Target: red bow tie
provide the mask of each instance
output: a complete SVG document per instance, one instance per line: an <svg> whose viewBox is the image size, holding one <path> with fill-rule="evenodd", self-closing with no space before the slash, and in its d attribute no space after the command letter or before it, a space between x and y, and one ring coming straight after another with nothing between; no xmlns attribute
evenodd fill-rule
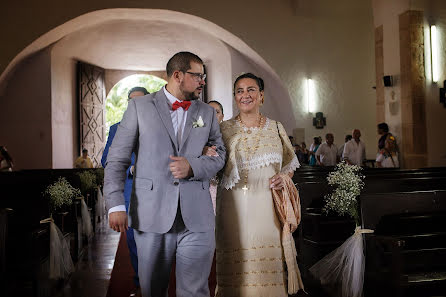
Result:
<svg viewBox="0 0 446 297"><path fill-rule="evenodd" d="M186 111L187 111L191 104L191 101L186 101L178 102L180 101L175 101L172 106L172 109L175 110L181 107Z"/></svg>

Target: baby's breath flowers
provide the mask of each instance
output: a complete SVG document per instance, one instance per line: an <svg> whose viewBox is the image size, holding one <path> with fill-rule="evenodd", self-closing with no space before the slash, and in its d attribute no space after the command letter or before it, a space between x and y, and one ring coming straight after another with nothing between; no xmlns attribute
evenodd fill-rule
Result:
<svg viewBox="0 0 446 297"><path fill-rule="evenodd" d="M96 174L90 171L85 170L76 174L80 177L81 186L81 189L84 194L91 189L96 187Z"/></svg>
<svg viewBox="0 0 446 297"><path fill-rule="evenodd" d="M65 205L69 206L73 203L73 199L82 195L79 189L72 187L70 183L63 177L59 177L59 178L56 182L52 184L47 187L44 193L46 197L48 197L50 204L52 210L56 210L60 208Z"/></svg>
<svg viewBox="0 0 446 297"><path fill-rule="evenodd" d="M342 216L347 215L351 216L355 221L358 226L360 223L360 219L358 209L358 202L356 198L359 196L361 190L365 186L363 181L364 177L361 173L362 168L355 165L349 165L344 162L340 162L335 168L333 172L328 175L327 180L329 184L335 187L333 193L326 195L325 198L326 203L323 210L326 212L332 211Z"/></svg>

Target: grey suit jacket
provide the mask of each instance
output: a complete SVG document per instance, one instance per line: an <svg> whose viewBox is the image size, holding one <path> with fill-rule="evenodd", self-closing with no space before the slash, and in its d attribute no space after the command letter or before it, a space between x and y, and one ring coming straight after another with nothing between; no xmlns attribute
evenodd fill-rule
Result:
<svg viewBox="0 0 446 297"><path fill-rule="evenodd" d="M209 180L224 166L226 152L222 139L218 122L214 109L210 106L198 100L193 101L188 110L181 143L178 146L170 114L168 102L163 90L159 91L131 101L119 126L109 151L104 180L104 195L108 209L120 205L124 205L124 196L125 172L131 162L132 150L136 155L133 189L129 209L129 225L135 229L146 232L165 233L169 231L175 219L179 202L181 209L181 213L186 227L193 232L202 232L213 230L215 223L212 203L209 192ZM193 171L193 178L176 180L169 170L170 156L184 156L189 162ZM205 145L216 145L218 157L202 156L202 150ZM201 116L205 124L203 127L192 128L193 123Z"/></svg>

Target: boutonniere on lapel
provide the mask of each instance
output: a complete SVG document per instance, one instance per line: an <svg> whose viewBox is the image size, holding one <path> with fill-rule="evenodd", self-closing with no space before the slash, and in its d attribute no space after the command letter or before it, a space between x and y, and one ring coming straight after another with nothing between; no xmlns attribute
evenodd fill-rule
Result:
<svg viewBox="0 0 446 297"><path fill-rule="evenodd" d="M193 123L193 128L205 127L203 126L205 125L203 120L201 116L199 116L198 120L194 122Z"/></svg>

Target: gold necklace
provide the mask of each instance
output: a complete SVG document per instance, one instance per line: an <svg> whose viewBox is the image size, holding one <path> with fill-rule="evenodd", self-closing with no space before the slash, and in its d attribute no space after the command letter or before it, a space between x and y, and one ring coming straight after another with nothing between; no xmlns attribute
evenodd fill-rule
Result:
<svg viewBox="0 0 446 297"><path fill-rule="evenodd" d="M243 149L246 153L246 157L249 161L253 155L254 156L257 151L259 147L260 139L260 133L258 133L255 137L254 145L252 146L248 146L248 136L244 133L246 132L247 134L251 134L252 132L241 119L241 118L239 114L236 118L240 125L241 129L243 145ZM248 169L245 169L244 172L242 170L242 174L244 178L244 185L242 188L244 192L244 196L245 195L247 190L249 190L248 185L247 187L248 175ZM259 131L264 126L265 118L260 114L259 113L258 127Z"/></svg>

